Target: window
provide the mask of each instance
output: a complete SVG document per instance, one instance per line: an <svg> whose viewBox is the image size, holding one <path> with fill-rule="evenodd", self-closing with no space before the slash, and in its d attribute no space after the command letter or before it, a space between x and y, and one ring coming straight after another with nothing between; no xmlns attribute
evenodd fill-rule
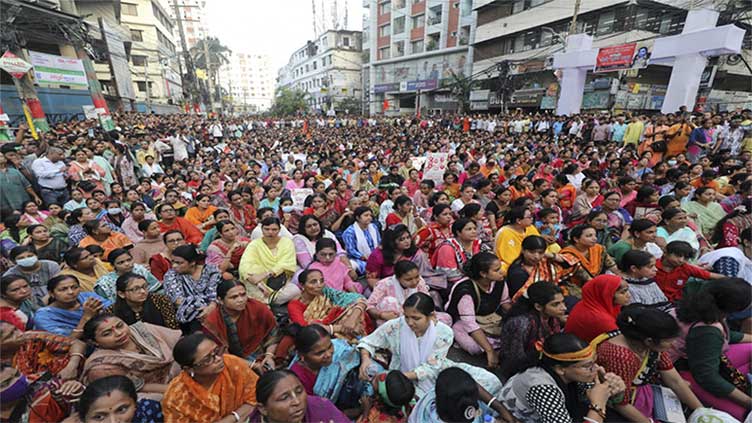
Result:
<svg viewBox="0 0 752 423"><path fill-rule="evenodd" d="M385 60L390 58L390 47L386 47L380 48L378 51L378 60Z"/></svg>
<svg viewBox="0 0 752 423"><path fill-rule="evenodd" d="M406 1L404 0L395 0L394 5L394 9L401 9L405 7L406 3Z"/></svg>
<svg viewBox="0 0 752 423"><path fill-rule="evenodd" d="M146 56L135 55L131 55L131 60L134 66L145 66L147 58Z"/></svg>
<svg viewBox="0 0 752 423"><path fill-rule="evenodd" d="M145 81L137 81L136 84L137 84L137 88L139 92L146 92L147 90ZM153 87L153 83L151 82L149 82L149 89L151 90Z"/></svg>
<svg viewBox="0 0 752 423"><path fill-rule="evenodd" d="M121 11L122 15L134 16L138 16L138 10L137 5L133 4L132 4L121 3Z"/></svg>
<svg viewBox="0 0 752 423"><path fill-rule="evenodd" d="M317 60L314 60L312 64L313 71L314 70L318 69L317 68Z"/></svg>
<svg viewBox="0 0 752 423"><path fill-rule="evenodd" d="M386 24L386 25L379 27L379 36L382 37L389 36L391 33L391 26L390 24Z"/></svg>
<svg viewBox="0 0 752 423"><path fill-rule="evenodd" d="M615 15L614 11L602 13L599 17L597 26L596 35L600 35L612 33L614 31Z"/></svg>
<svg viewBox="0 0 752 423"><path fill-rule="evenodd" d="M512 14L522 12L524 9L525 1L523 0L518 0L513 3Z"/></svg>
<svg viewBox="0 0 752 423"><path fill-rule="evenodd" d="M404 32L405 26L405 17L403 16L395 19L394 18L393 25L394 25L393 34L400 34Z"/></svg>
<svg viewBox="0 0 752 423"><path fill-rule="evenodd" d="M413 16L412 19L412 26L413 28L417 28L424 27L425 25L425 16L426 15L422 14L421 15Z"/></svg>
<svg viewBox="0 0 752 423"><path fill-rule="evenodd" d="M350 46L350 38L348 37L343 37L343 46L348 47Z"/></svg>
<svg viewBox="0 0 752 423"><path fill-rule="evenodd" d="M416 53L422 53L424 50L424 44L423 40L419 40L411 42L411 53L415 54Z"/></svg>
<svg viewBox="0 0 752 423"><path fill-rule="evenodd" d="M391 2L389 1L385 1L379 5L379 15L390 13L392 7L391 6Z"/></svg>
<svg viewBox="0 0 752 423"><path fill-rule="evenodd" d="M130 32L132 41L136 41L139 42L143 41L143 31L141 30L135 30L131 29Z"/></svg>
<svg viewBox="0 0 752 423"><path fill-rule="evenodd" d="M404 55L404 41L399 41L394 43L394 57L399 57Z"/></svg>

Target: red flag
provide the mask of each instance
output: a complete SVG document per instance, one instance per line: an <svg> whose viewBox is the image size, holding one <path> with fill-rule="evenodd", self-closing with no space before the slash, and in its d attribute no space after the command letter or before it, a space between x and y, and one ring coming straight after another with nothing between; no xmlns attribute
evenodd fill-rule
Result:
<svg viewBox="0 0 752 423"><path fill-rule="evenodd" d="M385 99L383 103L383 111L387 111L389 108L390 104L388 99Z"/></svg>

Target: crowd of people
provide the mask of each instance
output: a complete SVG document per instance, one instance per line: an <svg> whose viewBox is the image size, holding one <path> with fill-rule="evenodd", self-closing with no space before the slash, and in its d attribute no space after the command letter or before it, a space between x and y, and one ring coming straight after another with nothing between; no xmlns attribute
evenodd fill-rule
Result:
<svg viewBox="0 0 752 423"><path fill-rule="evenodd" d="M0 145L0 341L0 421L17 422L485 422L529 423L680 422L691 416L729 423L745 421L752 407L752 110L690 114L683 110L667 115L588 113L570 117L519 111L503 115L436 115L419 118L303 117L279 119L125 113L113 116L117 128L106 133L95 120L61 122L36 138L21 125L12 141ZM447 158L438 173L426 156Z"/></svg>

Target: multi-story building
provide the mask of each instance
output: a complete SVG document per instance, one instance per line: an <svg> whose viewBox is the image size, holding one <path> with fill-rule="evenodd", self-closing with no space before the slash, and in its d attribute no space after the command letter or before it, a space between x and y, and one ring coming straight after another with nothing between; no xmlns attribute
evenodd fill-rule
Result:
<svg viewBox="0 0 752 423"><path fill-rule="evenodd" d="M178 71L177 56L177 43L174 35L175 27L175 22L170 16L166 0L126 0L120 2L121 12L121 22L129 28L132 42L130 58L132 78L136 87L136 99L148 109L158 109L163 106L177 104L182 98L182 82Z"/></svg>
<svg viewBox="0 0 752 423"><path fill-rule="evenodd" d="M172 18L176 20L175 11L175 3L177 3L177 10L179 11L185 37L186 45L189 50L196 45L199 40L206 38L208 34L206 12L206 0L169 0L169 13ZM177 50L181 50L179 39L179 35L176 31Z"/></svg>
<svg viewBox="0 0 752 423"><path fill-rule="evenodd" d="M475 23L472 0L363 0L364 12L363 24L364 42L364 99L369 105L369 113L413 113L417 107L427 110L456 110L459 106L450 90L455 77L463 78L470 75L472 56L469 47L475 31Z"/></svg>
<svg viewBox="0 0 752 423"><path fill-rule="evenodd" d="M574 11L575 0L520 0L508 1L474 0L473 9L477 16L477 27L472 46L473 74L478 75L480 88L471 97L475 109L496 112L503 106L507 107L555 109L558 86L557 78L551 67L551 56L557 52L562 52ZM678 0L582 0L576 23L576 32L593 35L593 48L636 43L636 49L644 48L650 53L654 38L677 34L682 31L690 2ZM660 110L672 67L651 64L644 68L609 72L589 73L583 101L583 109ZM710 60L709 65L714 67L715 80L704 88L708 103L716 102L723 108L736 107L729 102L725 104L723 98L732 98L740 104L752 103L749 75L741 60L727 57L718 57ZM752 34L749 21L738 20L736 2L732 1L718 10L721 14L717 25L732 23L747 29L742 54L749 59L752 46ZM501 83L498 77L502 62L510 63L509 73L515 76L503 87L512 94L503 100L498 94ZM738 0L738 5L747 2L747 0ZM733 92L748 92L738 96Z"/></svg>
<svg viewBox="0 0 752 423"><path fill-rule="evenodd" d="M259 54L232 52L229 58L230 62L220 69L221 83L232 99L233 108L235 113L256 113L270 109L274 96L275 77L271 63L271 57L267 54Z"/></svg>
<svg viewBox="0 0 752 423"><path fill-rule="evenodd" d="M308 95L308 101L312 110L327 111L333 108L338 111L344 111L343 104L352 104L359 103L361 98L362 44L362 35L360 31L339 30L328 30L322 34L315 40L307 43L292 54L288 63L278 71L278 86L305 91Z"/></svg>

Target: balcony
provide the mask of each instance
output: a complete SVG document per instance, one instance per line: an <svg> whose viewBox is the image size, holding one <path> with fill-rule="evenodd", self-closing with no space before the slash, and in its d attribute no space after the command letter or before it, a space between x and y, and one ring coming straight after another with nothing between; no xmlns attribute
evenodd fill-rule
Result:
<svg viewBox="0 0 752 423"><path fill-rule="evenodd" d="M434 25L441 24L442 20L441 16L439 15L440 16L436 16L428 18L428 24L429 26Z"/></svg>

